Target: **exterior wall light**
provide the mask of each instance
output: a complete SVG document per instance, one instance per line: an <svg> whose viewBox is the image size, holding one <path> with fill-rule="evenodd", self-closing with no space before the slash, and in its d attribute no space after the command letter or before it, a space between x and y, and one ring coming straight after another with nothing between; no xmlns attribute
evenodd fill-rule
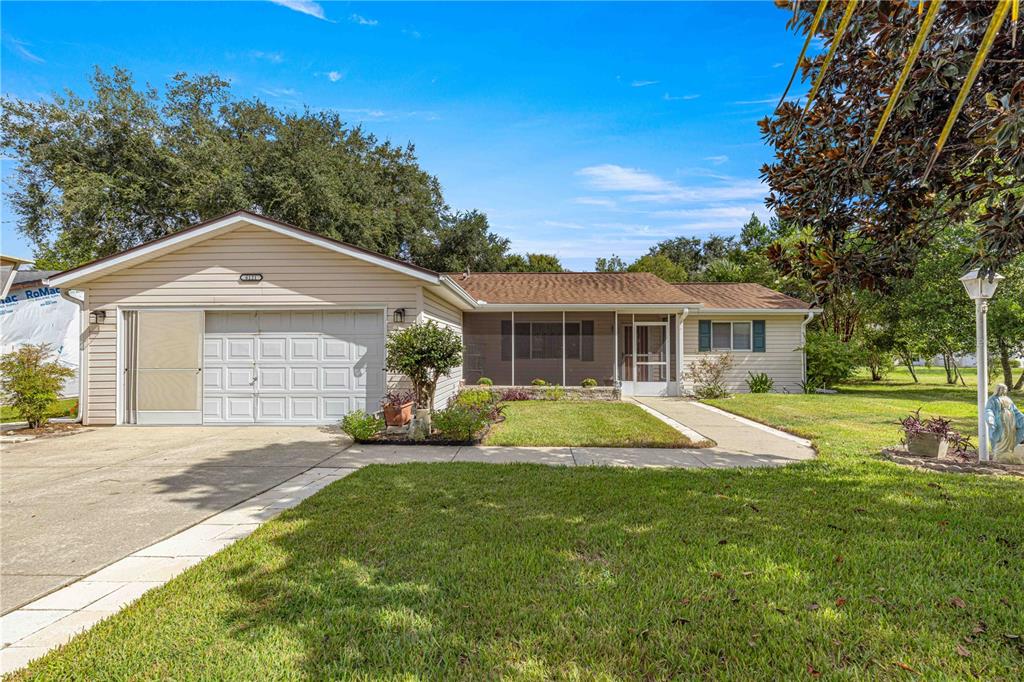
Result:
<svg viewBox="0 0 1024 682"><path fill-rule="evenodd" d="M103 310L95 310L90 312L89 318L90 324L104 324L106 317L106 312Z"/></svg>
<svg viewBox="0 0 1024 682"><path fill-rule="evenodd" d="M400 324L404 323L405 317L405 308L396 308L393 313L393 322L396 324Z"/></svg>

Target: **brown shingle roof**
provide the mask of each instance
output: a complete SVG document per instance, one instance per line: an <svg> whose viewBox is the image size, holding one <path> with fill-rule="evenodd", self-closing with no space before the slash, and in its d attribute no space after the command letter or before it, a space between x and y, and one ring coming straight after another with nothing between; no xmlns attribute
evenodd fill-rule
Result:
<svg viewBox="0 0 1024 682"><path fill-rule="evenodd" d="M470 273L453 273L449 276L473 297L491 304L681 304L698 302L693 298L651 273L580 273Z"/></svg>
<svg viewBox="0 0 1024 682"><path fill-rule="evenodd" d="M749 283L684 283L672 285L685 293L687 297L702 303L707 309L809 309L811 305L801 300L770 289L759 284Z"/></svg>

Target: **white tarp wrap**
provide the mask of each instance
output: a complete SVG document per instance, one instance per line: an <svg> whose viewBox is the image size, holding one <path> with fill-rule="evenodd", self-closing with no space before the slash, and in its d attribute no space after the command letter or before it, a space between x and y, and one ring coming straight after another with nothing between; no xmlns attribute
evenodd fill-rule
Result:
<svg viewBox="0 0 1024 682"><path fill-rule="evenodd" d="M41 286L13 291L0 302L0 353L7 353L23 345L47 343L53 347L61 363L76 370L76 375L65 383L63 394L69 397L78 396L80 308L60 296L57 288Z"/></svg>

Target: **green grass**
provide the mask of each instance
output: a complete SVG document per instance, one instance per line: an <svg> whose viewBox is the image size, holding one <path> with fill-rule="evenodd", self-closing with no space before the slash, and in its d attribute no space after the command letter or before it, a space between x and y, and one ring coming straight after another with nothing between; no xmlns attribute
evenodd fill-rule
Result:
<svg viewBox="0 0 1024 682"><path fill-rule="evenodd" d="M905 370L894 371L884 382L872 382L864 375L841 387L837 395L771 394L744 394L721 400L709 400L708 403L763 423L778 427L813 440L820 451L827 456L852 456L856 458L878 454L883 447L900 444L901 435L897 421L920 408L923 417L941 417L952 419L953 427L972 438L972 444L976 444L976 376L972 371L964 370L966 386L945 384L945 372L940 368L917 368L921 383L914 384Z"/></svg>
<svg viewBox="0 0 1024 682"><path fill-rule="evenodd" d="M518 401L505 403L505 421L494 426L485 441L485 445L516 446L695 447L694 443L673 428L633 404L604 402L545 401Z"/></svg>
<svg viewBox="0 0 1024 682"><path fill-rule="evenodd" d="M722 401L721 406L810 435L822 452L817 460L776 469L722 470L639 470L472 464L426 464L368 467L338 482L33 665L19 679L495 679L808 679L818 670L824 679L1018 679L1024 660L1024 603L1024 485L1020 480L918 472L877 459L876 450L899 439L892 421L919 404L970 425L971 390L858 383L835 396L765 395Z"/></svg>
<svg viewBox="0 0 1024 682"><path fill-rule="evenodd" d="M47 413L47 417L52 418L57 417L76 416L74 411L77 400L76 398L63 399L58 400ZM4 423L21 421L23 420L18 410L11 406L0 406L0 422Z"/></svg>

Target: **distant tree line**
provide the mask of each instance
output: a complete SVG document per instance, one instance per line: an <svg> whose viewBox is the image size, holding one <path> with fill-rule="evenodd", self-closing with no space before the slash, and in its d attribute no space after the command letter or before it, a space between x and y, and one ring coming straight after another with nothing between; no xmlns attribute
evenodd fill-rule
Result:
<svg viewBox="0 0 1024 682"><path fill-rule="evenodd" d="M330 237L441 271L562 269L554 255L510 253L508 240L493 233L483 212L454 210L446 203L438 179L420 167L412 144L396 145L345 123L337 113L308 110L298 113L282 112L257 99L236 99L227 81L216 75L176 74L161 92L151 86L137 87L130 72L118 67L108 73L97 68L90 80L92 93L86 98L69 91L38 100L3 97L0 139L5 155L18 161L9 198L15 210L18 230L31 241L40 267L68 268L174 232L194 223L245 208Z"/></svg>

